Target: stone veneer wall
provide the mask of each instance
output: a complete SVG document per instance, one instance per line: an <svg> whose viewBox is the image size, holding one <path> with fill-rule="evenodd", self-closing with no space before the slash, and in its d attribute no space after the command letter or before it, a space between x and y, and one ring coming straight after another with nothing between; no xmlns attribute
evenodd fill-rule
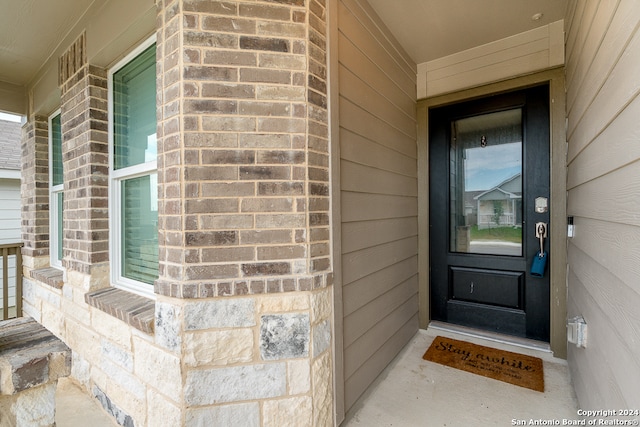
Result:
<svg viewBox="0 0 640 427"><path fill-rule="evenodd" d="M326 89L326 5L315 0L242 1L158 0L157 31L160 277L155 287L157 298L141 304L156 311L152 325L133 321L139 299L122 290L99 291L110 284L108 278L106 72L85 62L84 34L61 59L62 115L65 186L64 273L47 268L48 204L41 201L49 179L43 171L24 194L31 218L39 218L41 229L25 228L25 311L64 340L73 350L72 374L122 425L149 426L168 425L333 426L332 329L333 303L330 252L329 158ZM39 166L46 168L46 120L33 116L27 126L41 131L24 133L24 161L40 158Z"/></svg>
<svg viewBox="0 0 640 427"><path fill-rule="evenodd" d="M68 283L58 289L25 277L25 311L62 339L73 350L72 377L103 405L122 426L177 426L228 425L281 427L286 426L333 426L333 412L331 336L332 297L331 288L308 292L296 292L204 300L179 306L169 303L157 302L155 332L144 333L111 315L74 298L77 290ZM185 330L175 331L182 323Z"/></svg>
<svg viewBox="0 0 640 427"><path fill-rule="evenodd" d="M168 337L176 347L176 351L182 351L181 360L185 380L183 392L184 426L217 425L268 426L333 426L332 360L330 319L332 314L332 293L329 287L317 291L234 297L187 303L176 312L176 306L157 302L156 341L162 341L162 337ZM173 325L182 324L183 329L178 343L174 343L175 334L164 332ZM174 324L172 319L181 319Z"/></svg>

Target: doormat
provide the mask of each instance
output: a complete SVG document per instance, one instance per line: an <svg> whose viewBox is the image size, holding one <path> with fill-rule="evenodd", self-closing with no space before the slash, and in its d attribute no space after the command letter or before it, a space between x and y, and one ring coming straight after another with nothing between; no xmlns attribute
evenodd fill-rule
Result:
<svg viewBox="0 0 640 427"><path fill-rule="evenodd" d="M423 356L424 360L435 362L440 364L498 380L544 393L543 361L539 358L501 350L443 337L437 336Z"/></svg>

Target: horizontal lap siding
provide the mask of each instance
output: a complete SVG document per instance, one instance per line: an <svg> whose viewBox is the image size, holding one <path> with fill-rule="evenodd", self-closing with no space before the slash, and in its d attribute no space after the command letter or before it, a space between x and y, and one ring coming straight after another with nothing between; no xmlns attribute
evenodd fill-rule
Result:
<svg viewBox="0 0 640 427"><path fill-rule="evenodd" d="M417 232L417 186L415 93L416 75L415 66L379 26L369 6L362 0L340 0L338 7L340 146L341 229L345 405L347 411L415 333L418 327Z"/></svg>
<svg viewBox="0 0 640 427"><path fill-rule="evenodd" d="M544 26L470 49L420 64L418 78L420 82L418 97L423 98L436 96L482 85L559 66L564 63L562 30L563 26L563 21L557 21Z"/></svg>
<svg viewBox="0 0 640 427"><path fill-rule="evenodd" d="M20 180L0 179L0 244L15 243L19 242L21 237L20 232L20 216L21 212L20 197Z"/></svg>
<svg viewBox="0 0 640 427"><path fill-rule="evenodd" d="M0 179L0 244L4 244L17 243L21 241L20 218L21 209L20 204L20 180ZM9 296L9 305L15 305L15 284L16 270L15 265L16 261L15 256L10 256L8 262ZM0 261L0 283L2 280L3 268L1 258ZM0 292L0 304L2 304L3 298L2 292Z"/></svg>
<svg viewBox="0 0 640 427"><path fill-rule="evenodd" d="M604 379L597 382L599 391L606 396L605 402L594 396L590 396L586 403L603 404L607 407L617 407L630 398L637 396L637 376L630 376L626 369L637 364L638 354L640 354L640 338L637 326L640 322L640 315L636 306L630 307L628 301L637 301L637 292L630 288L621 280L611 273L609 268L602 270L602 261L597 261L576 245L572 247L569 259L573 266L569 278L574 286L570 299L570 305L580 309L583 314L598 321L589 320L588 351L575 352L575 356L588 364L593 364L595 369L588 369L589 373L598 372ZM613 355L616 359L614 364L602 364L602 360L610 359ZM620 342L628 340L627 346L620 346ZM602 286L602 279L607 279L607 286ZM611 311L610 307L619 307ZM585 379L591 381L590 377Z"/></svg>
<svg viewBox="0 0 640 427"><path fill-rule="evenodd" d="M576 236L569 240L568 316L583 315L588 325L588 346L585 350L569 346L569 359L575 388L581 407L597 407L618 408L640 406L640 358L640 280L640 131L637 124L640 116L640 80L637 73L640 68L640 2L633 0L589 1L572 1L567 10L567 60L568 214L574 217Z"/></svg>

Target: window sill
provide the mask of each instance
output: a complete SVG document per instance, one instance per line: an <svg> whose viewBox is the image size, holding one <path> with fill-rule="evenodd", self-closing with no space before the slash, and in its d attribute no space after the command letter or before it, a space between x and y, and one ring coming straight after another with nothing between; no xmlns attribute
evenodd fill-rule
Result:
<svg viewBox="0 0 640 427"><path fill-rule="evenodd" d="M56 289L62 289L64 284L63 271L59 269L52 267L34 270L30 271L31 278L48 285Z"/></svg>
<svg viewBox="0 0 640 427"><path fill-rule="evenodd" d="M145 333L154 335L155 306L155 301L151 299L117 288L109 287L100 290L85 294L85 301L91 306L121 320L131 326Z"/></svg>

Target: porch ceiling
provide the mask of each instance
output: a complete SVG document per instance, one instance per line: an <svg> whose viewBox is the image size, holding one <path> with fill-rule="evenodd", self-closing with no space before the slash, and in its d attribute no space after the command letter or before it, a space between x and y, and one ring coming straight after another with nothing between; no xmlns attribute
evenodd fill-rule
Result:
<svg viewBox="0 0 640 427"><path fill-rule="evenodd" d="M390 0L367 0L413 60L418 64L429 61L533 29L563 19L567 5L567 0ZM539 13L543 14L539 20L532 20L533 15Z"/></svg>
<svg viewBox="0 0 640 427"><path fill-rule="evenodd" d="M369 2L416 63L421 63L538 27L563 18L567 0L369 0ZM37 80L43 66L57 51L70 30L88 13L98 10L107 0L0 0L0 83L0 98L18 94L26 94L26 89ZM10 109L12 104L0 99L0 110L23 114L23 106ZM536 21L532 20L534 13L543 13L542 18Z"/></svg>
<svg viewBox="0 0 640 427"><path fill-rule="evenodd" d="M0 81L19 86L24 86L33 80L40 68L53 53L72 27L83 15L94 0L19 0L0 0L0 57Z"/></svg>
<svg viewBox="0 0 640 427"><path fill-rule="evenodd" d="M10 98L24 96L29 85L36 80L39 72L48 59L56 53L57 48L68 33L89 9L92 4L104 0L0 0L0 111L24 114L24 103Z"/></svg>

